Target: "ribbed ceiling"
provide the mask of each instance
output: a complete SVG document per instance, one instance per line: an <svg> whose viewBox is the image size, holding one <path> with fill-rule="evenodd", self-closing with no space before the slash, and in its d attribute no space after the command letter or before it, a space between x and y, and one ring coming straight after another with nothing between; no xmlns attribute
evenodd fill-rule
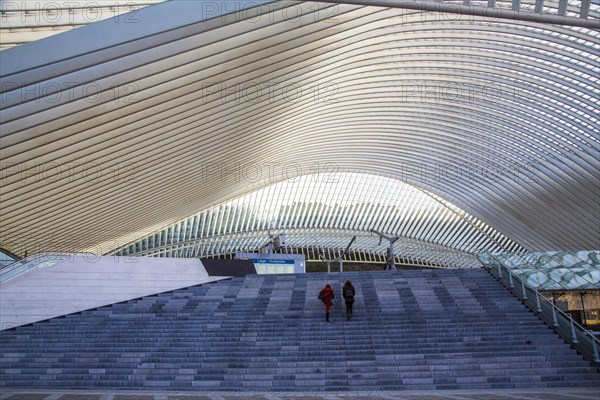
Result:
<svg viewBox="0 0 600 400"><path fill-rule="evenodd" d="M598 104L598 31L458 15L449 20L436 13L307 2L274 2L217 17L193 1L170 1L137 11L138 24L107 20L2 52L0 59L2 98L2 244L24 247L46 243L58 248L110 250L223 202L291 176L312 173L327 161L340 171L381 175L402 180L456 205L521 245L539 250L593 249L600 244L600 199ZM235 169L250 170L254 162L261 165L261 174L238 178Z"/></svg>

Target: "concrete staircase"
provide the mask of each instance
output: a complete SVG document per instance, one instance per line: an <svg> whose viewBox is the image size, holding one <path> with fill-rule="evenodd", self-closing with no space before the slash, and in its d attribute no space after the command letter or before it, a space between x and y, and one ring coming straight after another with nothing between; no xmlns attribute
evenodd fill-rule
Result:
<svg viewBox="0 0 600 400"><path fill-rule="evenodd" d="M153 388L189 390L361 390L505 388L568 386L600 386L600 373L572 349L483 269L470 270L420 270L291 275L255 275L181 289L0 332L0 387L53 388ZM341 287L346 278L353 280L357 293L353 319L347 322L341 296ZM328 278L336 293L330 324L325 322L323 306L316 295Z"/></svg>

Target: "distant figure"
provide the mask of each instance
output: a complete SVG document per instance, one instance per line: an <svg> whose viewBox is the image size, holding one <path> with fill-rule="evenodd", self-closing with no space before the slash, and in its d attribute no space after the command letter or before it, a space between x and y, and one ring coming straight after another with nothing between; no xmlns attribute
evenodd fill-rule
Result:
<svg viewBox="0 0 600 400"><path fill-rule="evenodd" d="M320 292L318 298L325 304L326 310L326 321L329 322L330 308L332 304L332 301L335 297L332 289L330 284L328 282L325 287Z"/></svg>
<svg viewBox="0 0 600 400"><path fill-rule="evenodd" d="M385 270L388 270L392 269L393 259L392 252L390 247L388 247L386 253L386 261Z"/></svg>
<svg viewBox="0 0 600 400"><path fill-rule="evenodd" d="M355 294L355 289L351 282L347 279L342 290L343 295L345 302L346 305L347 319L350 320L352 316L352 312Z"/></svg>

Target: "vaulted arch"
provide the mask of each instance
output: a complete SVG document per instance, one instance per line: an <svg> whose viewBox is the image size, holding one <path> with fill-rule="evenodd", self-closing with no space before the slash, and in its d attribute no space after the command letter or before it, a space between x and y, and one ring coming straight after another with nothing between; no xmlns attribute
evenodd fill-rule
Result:
<svg viewBox="0 0 600 400"><path fill-rule="evenodd" d="M0 58L2 122L2 242L16 246L45 242L52 248L68 247L79 250L130 243L199 212L291 176L311 174L322 165L332 165L340 172L386 176L412 185L457 207L523 247L544 250L591 249L600 243L598 94L598 30L471 16L454 16L450 21L433 12L308 2L256 2L246 11L208 10L197 2L172 1L138 10L136 24L107 20L3 51ZM262 175L238 179L235 171L260 164Z"/></svg>

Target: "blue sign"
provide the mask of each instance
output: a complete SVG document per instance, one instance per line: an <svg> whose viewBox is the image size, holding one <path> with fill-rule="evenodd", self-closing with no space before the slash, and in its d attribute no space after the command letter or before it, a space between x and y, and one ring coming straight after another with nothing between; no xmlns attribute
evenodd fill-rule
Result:
<svg viewBox="0 0 600 400"><path fill-rule="evenodd" d="M248 259L251 261L255 263L264 264L294 264L295 262L294 260L286 259L287 260L267 259Z"/></svg>

